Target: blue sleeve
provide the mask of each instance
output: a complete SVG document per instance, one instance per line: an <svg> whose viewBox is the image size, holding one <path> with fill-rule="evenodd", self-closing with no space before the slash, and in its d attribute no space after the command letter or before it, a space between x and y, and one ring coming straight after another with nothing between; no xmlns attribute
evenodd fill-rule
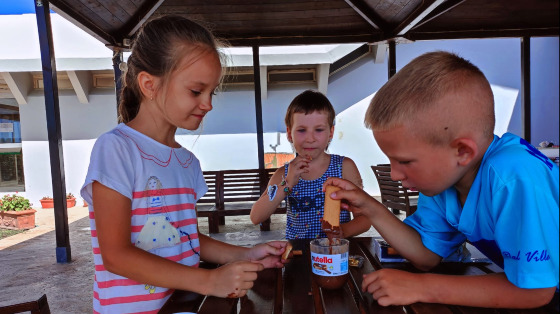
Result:
<svg viewBox="0 0 560 314"><path fill-rule="evenodd" d="M495 191L492 200L492 205L496 212L494 217L495 223L495 240L501 251L504 258L504 269L509 281L521 288L542 288L558 286L559 280L559 208L556 198L559 192L550 189L555 185L546 182L546 177L539 180L531 180L527 178L508 181L499 189Z"/></svg>
<svg viewBox="0 0 560 314"><path fill-rule="evenodd" d="M456 251L465 242L466 237L454 227L448 223L445 214L446 201L444 195L439 195L434 197L430 197L420 194L418 201L418 208L415 213L405 219L404 222L416 230L419 234L425 247L443 258L447 257Z"/></svg>

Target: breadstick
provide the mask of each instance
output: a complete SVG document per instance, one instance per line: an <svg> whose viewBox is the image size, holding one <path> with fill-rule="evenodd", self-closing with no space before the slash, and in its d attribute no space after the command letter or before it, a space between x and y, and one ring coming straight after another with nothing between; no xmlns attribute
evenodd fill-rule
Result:
<svg viewBox="0 0 560 314"><path fill-rule="evenodd" d="M324 211L324 215L323 220L330 224L332 228L340 226L340 207L341 203L340 200L333 200L330 196L330 194L336 191L340 190L340 188L335 186L326 186L325 196Z"/></svg>
<svg viewBox="0 0 560 314"><path fill-rule="evenodd" d="M288 243L285 249L285 251L282 255L282 260L286 260L290 257L289 255L293 248L292 244L290 243Z"/></svg>

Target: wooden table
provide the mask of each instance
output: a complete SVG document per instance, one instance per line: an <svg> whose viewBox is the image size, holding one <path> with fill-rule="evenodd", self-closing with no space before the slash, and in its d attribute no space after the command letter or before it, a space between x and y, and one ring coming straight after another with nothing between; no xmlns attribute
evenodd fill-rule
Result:
<svg viewBox="0 0 560 314"><path fill-rule="evenodd" d="M343 288L336 290L327 290L319 288L312 280L310 263L309 240L299 240L291 241L295 249L303 249L303 255L294 257L283 269L268 269L260 272L254 286L245 297L234 299L228 299L209 296L203 296L192 292L176 291L164 306L159 313L195 312L201 314L223 314L237 313L244 314L253 313L257 314L270 313L338 314L343 313L416 313L420 314L437 313L451 313L477 314L482 313L519 314L530 313L539 314L558 312L548 307L530 310L510 310L478 308L435 304L417 303L407 306L393 306L385 307L381 306L372 298L371 294L361 292L362 275L383 268L396 268L415 272L419 272L408 263L380 263L374 253L373 238L352 238L350 242L350 255L358 255L364 257L364 265L360 268L350 267L349 280ZM473 275L497 272L502 270L494 264L480 263L443 263L432 271L438 273L468 275Z"/></svg>

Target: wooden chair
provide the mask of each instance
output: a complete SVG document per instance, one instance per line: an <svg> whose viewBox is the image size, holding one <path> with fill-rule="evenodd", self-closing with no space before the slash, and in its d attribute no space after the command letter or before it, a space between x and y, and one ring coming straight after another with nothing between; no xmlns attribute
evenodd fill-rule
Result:
<svg viewBox="0 0 560 314"><path fill-rule="evenodd" d="M371 166L372 169L378 182L381 194L382 203L395 214L399 214L401 210L405 211L406 216L410 216L416 211L419 192L410 191L402 186L401 181L393 181L390 176L391 168L389 164L379 164L375 166Z"/></svg>
<svg viewBox="0 0 560 314"><path fill-rule="evenodd" d="M30 312L33 314L51 314L47 300L47 296L45 294L37 300L23 303L16 304L0 307L0 314L9 314L26 312Z"/></svg>

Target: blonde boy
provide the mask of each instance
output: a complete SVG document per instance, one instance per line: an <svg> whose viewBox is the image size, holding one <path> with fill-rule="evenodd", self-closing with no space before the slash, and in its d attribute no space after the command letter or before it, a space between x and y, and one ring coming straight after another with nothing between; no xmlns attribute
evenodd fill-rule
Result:
<svg viewBox="0 0 560 314"><path fill-rule="evenodd" d="M549 303L558 287L559 205L559 168L523 139L508 133L500 137L493 134L495 120L493 96L489 83L478 68L466 60L448 52L431 52L416 58L401 70L380 89L372 100L365 117L366 126L372 129L376 142L392 163L391 175L393 179L402 181L404 186L421 192L417 211L403 223L381 204L350 183L340 179L331 179L324 183L336 185L344 189L332 194L333 198L346 199L352 212L367 216L386 241L421 270L430 270L467 240L504 269L504 273L475 276L456 276L432 274L419 274L389 269L373 272L365 277L362 286L382 305L428 302L484 307L513 308L533 308Z"/></svg>

